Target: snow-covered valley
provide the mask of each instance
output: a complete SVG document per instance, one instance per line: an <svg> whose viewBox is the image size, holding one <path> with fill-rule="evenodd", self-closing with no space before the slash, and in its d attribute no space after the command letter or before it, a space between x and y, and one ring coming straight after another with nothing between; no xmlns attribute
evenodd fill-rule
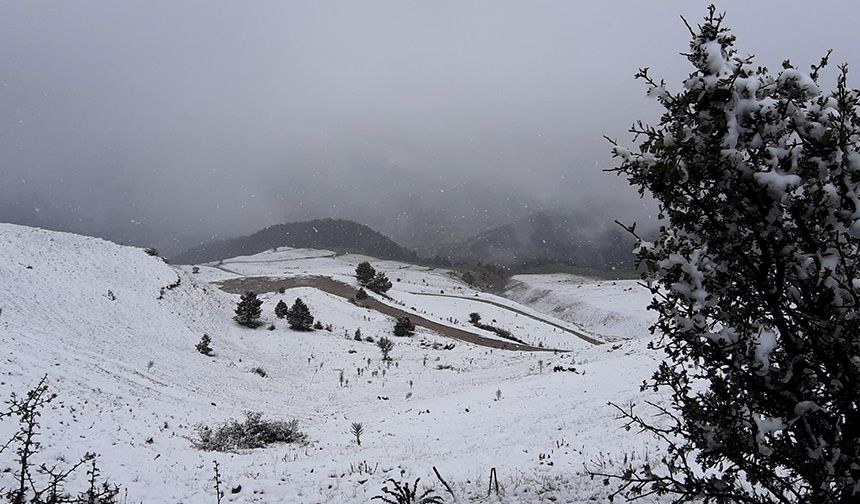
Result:
<svg viewBox="0 0 860 504"><path fill-rule="evenodd" d="M505 297L474 291L450 271L324 251L285 249L198 266L171 266L137 248L120 246L98 239L0 223L0 303L1 397L24 392L47 374L49 386L59 396L43 414L40 462L74 461L89 450L98 453L102 474L121 486L128 502L214 503L213 460L218 461L226 493L223 502L370 502L388 477L420 482L450 499L432 471L434 466L451 485L459 502L603 502L608 489L587 475L589 465L660 452L653 439L624 431L607 401L623 404L657 398L638 389L660 356L647 350L647 296L632 284L565 279L552 276L517 277ZM393 288L381 302L436 323L494 339L496 334L469 325L469 312L479 312L484 320L507 329L537 351L510 351L458 341L419 326L413 337L391 336L393 318L314 287L293 287L261 294L264 325L254 330L238 325L231 319L239 296L222 291L217 282L246 277L324 277L355 287L354 267L365 259L392 278ZM308 437L307 445L279 445L233 453L204 452L191 445L197 424L214 425L250 411L262 412L265 418L296 420ZM304 299L314 316L332 330L294 332L272 313L277 302ZM353 339L357 328L365 338L393 338L392 363L385 365L375 344ZM194 349L203 334L211 336L214 356L203 356ZM11 457L0 453L0 487L6 486ZM487 496L490 469L496 469L502 492ZM360 447L349 433L352 421L366 426ZM0 439L9 438L15 425L0 421ZM452 350L434 349L433 343L456 344ZM265 369L265 378L251 371L252 367ZM608 343L595 344L577 334Z"/></svg>

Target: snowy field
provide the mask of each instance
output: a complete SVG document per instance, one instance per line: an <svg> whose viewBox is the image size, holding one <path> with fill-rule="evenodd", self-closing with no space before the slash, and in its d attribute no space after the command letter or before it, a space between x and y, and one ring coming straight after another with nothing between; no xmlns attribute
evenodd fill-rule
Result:
<svg viewBox="0 0 860 504"><path fill-rule="evenodd" d="M213 503L212 460L218 460L227 491L224 502L367 503L387 478L420 480L453 502L432 474L434 465L453 486L459 502L604 502L607 488L587 476L585 469L599 459L610 464L628 454L660 453L653 439L624 431L607 402L660 400L638 386L654 369L657 356L646 350L642 293L610 282L556 285L557 277L516 279L552 299L551 317L539 313L547 307L535 299L524 299L530 306L480 292L478 298L500 303L522 313L473 300L421 295L441 293L474 298L476 293L446 271L370 259L394 281L391 302L466 330L468 313L474 310L531 343L572 350L566 353L497 351L457 341L453 350L433 350L428 343L453 341L421 329L411 338L391 337L392 319L309 287L262 295L264 324L275 324L275 330L243 328L231 320L238 296L222 292L209 282L237 276L321 275L352 283L355 264L368 258L320 251L283 249L206 266L194 275L190 266L174 267L137 249L79 236L0 223L0 352L0 397L23 392L47 373L51 389L60 395L42 417L44 449L38 462L67 463L89 451L99 452L101 471L127 492L127 502ZM305 446L281 445L235 453L202 452L192 446L196 425L241 418L246 411L258 411L273 419L296 419L310 441ZM333 331L294 332L272 314L278 299L289 303L300 296L319 319ZM523 312L609 338L629 340L616 344L591 345ZM375 344L351 339L355 329L370 337L390 336L395 342L392 365L386 367ZM204 333L211 336L215 357L200 355L194 347ZM487 496L488 475L495 466L503 494ZM11 453L0 454L0 488L8 483ZM366 430L359 447L349 432L351 422L362 422ZM0 421L0 440L11 436L13 424ZM568 294L577 311L558 311ZM265 378L250 371L257 366L265 370ZM553 373L553 367L576 368Z"/></svg>

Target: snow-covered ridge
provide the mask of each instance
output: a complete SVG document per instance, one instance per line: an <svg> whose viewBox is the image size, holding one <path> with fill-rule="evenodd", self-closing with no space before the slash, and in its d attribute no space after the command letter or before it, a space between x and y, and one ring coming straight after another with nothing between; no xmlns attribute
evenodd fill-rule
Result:
<svg viewBox="0 0 860 504"><path fill-rule="evenodd" d="M655 319L654 314L646 310L651 301L651 294L635 280L601 280L567 274L550 274L546 275L517 275L512 278L504 293L505 297L540 311L579 325L587 331L607 341L614 341L647 337L649 327Z"/></svg>
<svg viewBox="0 0 860 504"><path fill-rule="evenodd" d="M458 343L454 350L432 350L421 343L451 341L423 330L412 338L395 338L394 364L386 368L375 345L350 338L356 329L373 338L391 334L391 319L310 287L263 295L264 322L277 325L274 331L245 329L231 321L237 296L226 294L207 282L207 275L230 275L205 266L198 275L170 265L137 249L91 238L0 223L0 398L28 389L46 373L59 398L43 416L43 462L71 461L86 451L100 452L102 473L128 490L128 502L213 503L211 460L218 459L227 487L243 486L239 494L228 493L224 502L368 502L388 477L422 478L422 483L433 484L432 466L437 466L464 502L483 502L490 468L496 466L508 502L535 502L536 491L562 502L602 501L606 489L583 474L583 465L608 449L654 453L652 440L633 437L616 427L607 399L621 403L640 398L638 384L655 365L642 340L617 346L580 344L569 354L506 352ZM204 453L190 446L195 425L240 417L244 411L259 411L274 419L297 418L310 440L308 447L283 445L239 453ZM434 298L406 292L465 292L461 283L442 270L431 271L409 265L373 261L396 280L393 295L438 318L465 318L470 308L449 298ZM282 274L276 268L347 278L358 257L338 257L342 265L316 250L306 264L241 264L244 274ZM332 331L294 332L272 314L276 301L301 297ZM208 358L193 350L203 333L210 335L216 355ZM366 431L360 448L347 432L352 421L364 422ZM372 475L350 471L362 461L377 469ZM0 439L5 439L13 425L0 421ZM249 372L256 365L266 369L267 379ZM554 366L573 367L577 372L552 372ZM7 454L1 454L0 467L8 466ZM308 251L283 252L284 256L304 254Z"/></svg>

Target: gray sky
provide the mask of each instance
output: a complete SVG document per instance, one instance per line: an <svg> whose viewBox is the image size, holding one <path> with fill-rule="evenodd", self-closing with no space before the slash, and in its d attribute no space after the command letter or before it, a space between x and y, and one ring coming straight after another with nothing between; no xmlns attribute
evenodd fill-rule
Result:
<svg viewBox="0 0 860 504"><path fill-rule="evenodd" d="M626 129L637 118L656 120L658 108L631 77L639 66L649 66L676 88L690 67L678 53L687 47L688 35L677 15L696 21L704 15L706 2L444 1L256 2L92 1L0 2L0 219L150 242L170 252L211 236L245 234L275 222L327 216L354 218L408 243L442 239L495 224L544 208L586 209L607 219L642 217L649 212L622 180L600 171L612 165L603 134L627 140ZM860 72L855 26L860 16L860 1L722 1L742 53L756 53L759 63L775 69L786 56L804 67L834 47L833 63L846 61Z"/></svg>

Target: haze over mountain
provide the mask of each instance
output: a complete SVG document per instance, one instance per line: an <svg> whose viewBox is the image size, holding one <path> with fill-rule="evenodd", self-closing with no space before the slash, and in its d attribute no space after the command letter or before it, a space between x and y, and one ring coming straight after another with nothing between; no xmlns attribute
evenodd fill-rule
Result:
<svg viewBox="0 0 860 504"><path fill-rule="evenodd" d="M173 262L184 264L202 263L239 256L256 254L271 249L280 247L326 249L342 252L364 254L383 259L402 260L417 260L415 252L400 246L387 237L364 225L351 221L339 219L318 219L312 221L288 223L271 226L247 236L201 244L171 258Z"/></svg>
<svg viewBox="0 0 860 504"><path fill-rule="evenodd" d="M546 211L533 214L505 225L490 229L465 240L436 246L432 253L450 261L454 264L474 264L481 263L499 265L512 269L556 263L603 271L619 269L627 270L632 269L632 254L633 240L616 225L608 226L584 215Z"/></svg>
<svg viewBox="0 0 860 504"><path fill-rule="evenodd" d="M583 5L577 2L373 2L222 3L216 8L196 2L10 2L0 9L0 111L0 171L0 220L96 235L176 254L202 241L244 235L274 224L329 217L362 221L409 247L458 240L542 210L584 209L605 219L646 220L654 208L641 202L624 180L601 172L613 165L603 134L622 139L633 119L657 119L657 104L642 98L645 88L631 78L640 65L673 84L688 75L687 63L677 54L689 41L677 14L698 20L703 6L681 1L647 3L628 1ZM832 60L859 67L852 34L857 5L848 2L838 17L800 2L756 2L743 5L744 16L734 17L735 34L770 67L779 67L788 46L801 67L817 61L828 48L836 48ZM817 27L807 43L798 43L796 35L811 29ZM774 29L762 30L761 18L773 20ZM822 77L833 81L834 65Z"/></svg>

